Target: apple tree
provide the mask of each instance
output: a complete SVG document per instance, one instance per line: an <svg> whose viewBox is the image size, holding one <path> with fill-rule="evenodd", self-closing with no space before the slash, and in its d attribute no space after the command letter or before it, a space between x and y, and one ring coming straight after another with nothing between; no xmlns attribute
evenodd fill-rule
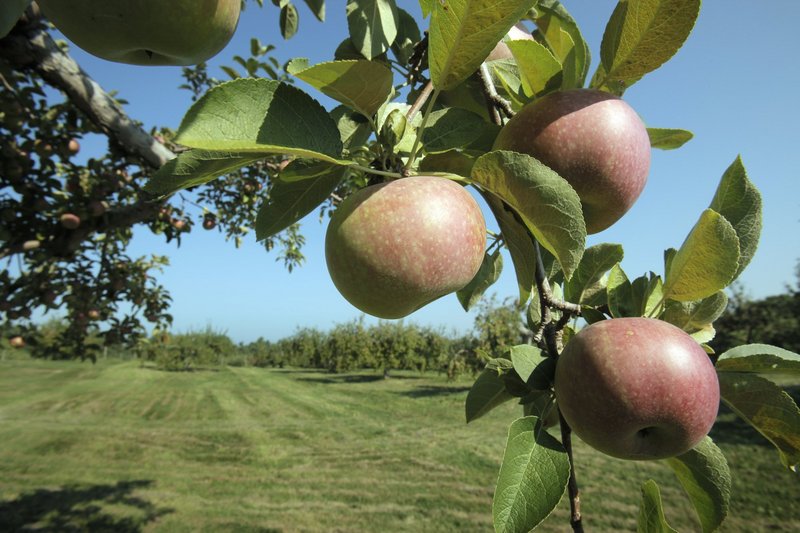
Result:
<svg viewBox="0 0 800 533"><path fill-rule="evenodd" d="M494 350L466 398L466 419L471 423L507 401L520 403L523 416L511 424L491 508L497 532L531 531L568 495L573 530L582 531L579 489L580 458L572 452L574 434L602 452L632 460L657 460L673 471L694 507L703 532L719 529L729 511L731 473L723 453L707 435L721 401L769 440L784 466L795 471L800 457L800 410L770 375L799 373L800 356L779 347L751 343L716 354L709 345L715 334L714 323L728 304L724 290L739 277L756 252L761 229L761 199L740 157L721 173L718 189L682 243L666 250L659 270L635 278L622 270L623 244L607 243L586 247L587 234L600 232L622 218L646 185L651 149L677 149L693 135L672 125L649 125L624 100L625 90L674 56L689 37L700 10L700 0L621 0L609 16L597 61L563 2L555 0L421 0L414 15L391 0L347 0L347 29L331 61L311 65L304 57L289 61L281 74L262 76L247 60L240 63L248 75L223 83L204 83L202 68L188 76L198 95L176 132L160 134L171 153L147 161L148 150L131 151L96 176L132 177L135 201L157 212L189 191L205 191L263 168L268 187L260 202L240 202L235 211L253 216L256 238L270 244L311 211L334 209L327 234L326 255L333 283L355 307L378 316L400 318L450 292L468 309L476 304L503 270L502 249L510 256L528 323L528 342ZM639 530L667 531L658 484L643 479ZM32 93L52 72L17 58L11 95ZM39 132L28 128L10 152L24 174L40 168L39 157L28 158ZM48 236L38 248L24 250L31 233L19 229L8 242L25 257L60 240ZM297 29L297 10L291 2L277 2L285 37ZM5 57L36 42L31 30L13 30L14 48L2 43ZM488 210L479 217L465 188L483 199ZM313 97L317 91L339 103L327 110ZM80 231L81 223L59 221L59 233ZM25 188L7 197L23 208ZM306 2L319 17L323 2ZM485 219L494 220L499 231L486 231ZM531 35L516 39L520 25Z"/></svg>

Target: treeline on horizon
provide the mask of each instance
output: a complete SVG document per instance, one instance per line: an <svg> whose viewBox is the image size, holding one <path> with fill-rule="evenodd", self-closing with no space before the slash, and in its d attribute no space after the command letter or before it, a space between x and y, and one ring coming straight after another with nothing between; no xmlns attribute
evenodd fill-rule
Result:
<svg viewBox="0 0 800 533"><path fill-rule="evenodd" d="M294 367L320 369L336 372L370 369L388 374L393 370L433 371L445 373L450 377L482 370L489 358L507 355L509 347L529 341L531 333L522 310L512 301L499 302L493 298L486 298L479 304L472 330L463 334L449 333L439 328L398 321L383 321L368 325L363 318L341 323L326 331L315 328L301 328L289 336L272 342L261 338L253 342L236 344L225 333L208 326L205 330L174 334L157 334L142 340L137 347L125 353L166 370L189 370L205 366L242 365L264 367ZM752 343L771 344L800 353L800 264L796 286L787 288L787 293L754 300L749 298L741 285L733 287L726 312L715 322L716 335L710 344L718 354L738 345ZM52 321L43 325L28 351L34 358L70 359L70 354L62 353L54 342L62 322Z"/></svg>

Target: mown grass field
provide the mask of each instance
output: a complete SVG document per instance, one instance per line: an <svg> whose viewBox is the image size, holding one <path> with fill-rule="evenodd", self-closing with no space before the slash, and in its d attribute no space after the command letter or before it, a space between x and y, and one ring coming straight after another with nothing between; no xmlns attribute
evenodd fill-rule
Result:
<svg viewBox="0 0 800 533"><path fill-rule="evenodd" d="M463 405L470 381L447 382L442 376L404 373L386 381L370 373L335 375L315 371L224 368L172 374L144 367L135 362L65 363L24 360L0 361L0 531L32 530L338 532L491 532L491 498L508 426L520 409L510 404L468 426L464 424ZM724 531L800 531L800 479L781 468L776 452L760 437L728 414L722 416L712 436L726 453L734 473L732 510ZM640 483L651 477L661 482L669 521L680 531L697 531L690 506L664 464L627 462L604 457L576 441L576 457L587 531L635 531ZM540 530L568 531L568 506L565 499Z"/></svg>

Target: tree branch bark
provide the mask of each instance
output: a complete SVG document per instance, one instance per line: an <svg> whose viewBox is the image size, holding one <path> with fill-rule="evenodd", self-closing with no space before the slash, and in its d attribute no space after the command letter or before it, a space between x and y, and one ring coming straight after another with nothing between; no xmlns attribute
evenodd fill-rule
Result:
<svg viewBox="0 0 800 533"><path fill-rule="evenodd" d="M64 92L77 107L82 110L95 125L129 154L144 160L154 170L176 156L171 151L146 132L143 128L129 118L123 109L77 63L74 59L62 50L49 35L42 21L33 10L28 9L28 23L21 22L7 37L0 39L0 53L14 68L34 70L47 83Z"/></svg>

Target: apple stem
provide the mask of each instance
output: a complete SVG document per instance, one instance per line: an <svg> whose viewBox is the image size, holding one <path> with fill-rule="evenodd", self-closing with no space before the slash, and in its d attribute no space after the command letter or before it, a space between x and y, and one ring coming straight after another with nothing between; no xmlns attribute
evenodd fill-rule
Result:
<svg viewBox="0 0 800 533"><path fill-rule="evenodd" d="M421 141L421 136L425 129L430 115L439 93L439 89L433 88L432 82L429 82L418 99L424 101L426 98L429 102L423 115L422 121L416 135L410 155L403 169L404 174L408 173L412 167L418 153ZM430 98L425 94L429 88L432 90L432 94Z"/></svg>
<svg viewBox="0 0 800 533"><path fill-rule="evenodd" d="M384 171L361 165L353 163L354 164L347 165L351 168L362 171L366 173L399 179L403 177L400 173L394 172Z"/></svg>
<svg viewBox="0 0 800 533"><path fill-rule="evenodd" d="M570 510L571 508L570 523L572 528L575 533L581 533L584 531L582 521L582 517L580 507L580 492L577 481L574 465L571 436L571 429L559 410L562 443L568 456L570 465L570 473L568 483L568 491L570 499Z"/></svg>

